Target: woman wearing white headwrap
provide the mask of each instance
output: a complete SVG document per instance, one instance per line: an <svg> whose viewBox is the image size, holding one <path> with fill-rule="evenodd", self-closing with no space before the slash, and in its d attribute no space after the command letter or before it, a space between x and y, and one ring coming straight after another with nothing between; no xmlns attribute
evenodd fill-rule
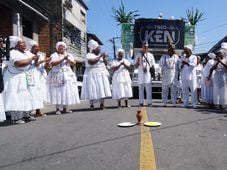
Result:
<svg viewBox="0 0 227 170"><path fill-rule="evenodd" d="M81 99L86 99L90 101L90 109L93 110L94 108L94 104L97 99L100 103L100 108L104 110L104 99L108 97L111 97L111 93L109 79L109 73L107 69L106 68L107 61L106 60L106 56L104 53L100 54L100 49L99 45L96 41L92 40L88 41L88 46L90 51L86 56L85 61L86 67L83 78L82 90L81 95Z"/></svg>
<svg viewBox="0 0 227 170"><path fill-rule="evenodd" d="M27 74L27 70L28 70L31 64L37 57L28 53L25 51L26 47L25 42L23 42L19 37L17 38L10 38L11 47L15 49L10 51L10 59L8 63L8 67L4 75L4 82L5 88L3 93L3 97L5 109L5 111L11 115L11 119L16 123L18 124L25 123L24 119L31 120L35 120L35 118L30 115L32 109L32 105L31 101L32 99L28 89L28 85L29 86L33 84L33 77Z"/></svg>
<svg viewBox="0 0 227 170"><path fill-rule="evenodd" d="M40 110L40 109L44 107L44 102L47 102L47 91L46 80L47 74L45 68L45 64L51 59L45 59L45 58L39 51L39 46L37 42L32 40L33 41L29 41L29 51L33 54L37 56L37 60L35 61L29 71L34 74L35 81L34 86L29 86L29 90L31 95L32 95L32 102L33 110L36 110L36 116L45 116L45 114L42 114Z"/></svg>
<svg viewBox="0 0 227 170"><path fill-rule="evenodd" d="M56 49L57 51L50 56L51 60L50 63L53 67L51 71L49 72L48 77L48 81L49 99L51 103L56 105L56 114L61 114L60 109L60 107L63 107L63 113L69 113L73 111L69 110L68 110L67 106L70 105L80 103L79 95L78 92L77 79L75 74L72 70L70 66L70 65L74 65L77 63L76 62L72 55L66 52L66 44L63 42L58 42L56 45Z"/></svg>
<svg viewBox="0 0 227 170"><path fill-rule="evenodd" d="M209 75L211 67L214 65L216 56L214 53L209 53L207 57L207 61L208 60L205 65L202 72L202 85L203 83L201 91L202 97L203 102L206 102L210 108L214 107L213 102L213 74L211 75L209 80L207 79Z"/></svg>
<svg viewBox="0 0 227 170"><path fill-rule="evenodd" d="M118 100L118 107L121 107L121 99L124 99L125 101L125 105L126 107L130 107L130 105L128 103L128 98L132 97L132 91L130 73L129 75L130 64L128 60L124 58L124 50L122 49L118 49L117 52L117 59L113 61L112 67L114 74L113 72L112 83L112 98Z"/></svg>

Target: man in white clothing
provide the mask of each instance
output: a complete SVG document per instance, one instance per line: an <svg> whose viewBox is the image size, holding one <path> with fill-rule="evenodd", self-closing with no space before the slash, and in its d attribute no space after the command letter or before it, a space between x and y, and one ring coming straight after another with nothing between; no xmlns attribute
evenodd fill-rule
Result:
<svg viewBox="0 0 227 170"><path fill-rule="evenodd" d="M191 97L191 101L193 108L196 108L197 106L197 97L196 86L197 82L196 75L197 57L194 55L192 55L192 45L186 45L184 49L185 56L182 56L181 65L181 69L182 75L181 73L182 83L183 101L184 107L188 107L189 105L189 89L190 87Z"/></svg>
<svg viewBox="0 0 227 170"><path fill-rule="evenodd" d="M149 71L151 67L155 65L155 62L154 57L152 53L148 52L148 48L149 46L147 42L143 42L142 49L142 50L136 57L135 62L135 66L136 70L138 67L138 76L139 94L139 105L142 106L143 106L144 102L144 89L146 86L146 92L147 102L148 106L152 106L152 86L151 82L152 80L151 75Z"/></svg>
<svg viewBox="0 0 227 170"><path fill-rule="evenodd" d="M171 91L171 98L173 106L177 105L176 104L177 96L177 77L178 79L177 68L178 57L175 53L175 50L173 46L171 45L169 45L167 54L163 55L160 59L159 64L161 68L162 74L162 100L164 108L166 106L169 92L169 87Z"/></svg>

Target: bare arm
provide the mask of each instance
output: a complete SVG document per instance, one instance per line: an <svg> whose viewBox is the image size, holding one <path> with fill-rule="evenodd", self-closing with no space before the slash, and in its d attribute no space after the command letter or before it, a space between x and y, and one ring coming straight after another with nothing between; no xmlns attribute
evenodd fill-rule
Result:
<svg viewBox="0 0 227 170"><path fill-rule="evenodd" d="M32 61L37 59L37 56L33 56L33 57L27 59L23 59L15 62L14 65L17 67L23 67L28 65L32 63Z"/></svg>

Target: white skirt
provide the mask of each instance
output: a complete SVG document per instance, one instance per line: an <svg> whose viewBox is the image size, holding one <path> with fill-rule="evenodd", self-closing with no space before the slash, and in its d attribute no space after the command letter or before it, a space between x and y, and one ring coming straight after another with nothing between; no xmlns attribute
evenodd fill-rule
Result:
<svg viewBox="0 0 227 170"><path fill-rule="evenodd" d="M80 102L79 96L77 83L76 78L76 76L70 72L68 76L66 75L65 77L64 84L56 86L53 86L53 84L51 84L51 74L48 75L48 100L49 100L51 104L62 105L69 105L81 103Z"/></svg>
<svg viewBox="0 0 227 170"><path fill-rule="evenodd" d="M224 69L220 71L215 71L213 81L213 100L214 104L227 105L227 74L225 69Z"/></svg>
<svg viewBox="0 0 227 170"><path fill-rule="evenodd" d="M11 73L7 70L4 75L4 90L2 94L3 99L4 103L5 112L10 111L31 111L32 109L32 98L28 90L27 82L26 79L26 75L24 72L17 74L13 74Z"/></svg>
<svg viewBox="0 0 227 170"><path fill-rule="evenodd" d="M5 116L4 106L2 98L2 94L0 92L0 122L2 122L6 120L6 114Z"/></svg>
<svg viewBox="0 0 227 170"><path fill-rule="evenodd" d="M90 70L91 71L86 71L85 69L85 75L84 73L82 88L81 95L81 99L86 100L94 100L106 98L111 97L111 90L109 80L109 75L104 70L103 72Z"/></svg>
<svg viewBox="0 0 227 170"><path fill-rule="evenodd" d="M112 81L112 98L115 99L131 98L132 97L132 93L131 80L129 74L130 73L123 71L125 72L118 72L114 73Z"/></svg>

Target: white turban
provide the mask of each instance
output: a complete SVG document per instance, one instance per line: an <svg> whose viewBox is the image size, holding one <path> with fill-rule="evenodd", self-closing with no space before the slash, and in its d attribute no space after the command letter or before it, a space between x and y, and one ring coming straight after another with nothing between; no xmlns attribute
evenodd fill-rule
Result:
<svg viewBox="0 0 227 170"><path fill-rule="evenodd" d="M124 50L120 48L118 49L117 50L117 56L119 53L123 53L124 55Z"/></svg>
<svg viewBox="0 0 227 170"><path fill-rule="evenodd" d="M224 49L226 49L227 51L227 42L222 42L221 44L221 48Z"/></svg>
<svg viewBox="0 0 227 170"><path fill-rule="evenodd" d="M61 47L61 45L65 47L66 48L67 48L66 44L62 41L61 42L57 42L56 45L56 47L57 51L60 45Z"/></svg>
<svg viewBox="0 0 227 170"><path fill-rule="evenodd" d="M30 42L29 40L28 47L28 48L30 52L33 46L38 46L38 42L37 42L33 40L31 40Z"/></svg>
<svg viewBox="0 0 227 170"><path fill-rule="evenodd" d="M15 48L15 47L19 41L23 41L22 40L20 37L16 36L11 36L9 37L10 41L10 48Z"/></svg>
<svg viewBox="0 0 227 170"><path fill-rule="evenodd" d="M216 55L213 53L209 53L208 56L209 58L214 59L216 58Z"/></svg>
<svg viewBox="0 0 227 170"><path fill-rule="evenodd" d="M99 45L95 40L91 40L88 42L88 46L90 50L90 52L91 52L99 46Z"/></svg>
<svg viewBox="0 0 227 170"><path fill-rule="evenodd" d="M190 44L189 44L185 46L185 48L190 49L192 51L193 50L193 46Z"/></svg>

